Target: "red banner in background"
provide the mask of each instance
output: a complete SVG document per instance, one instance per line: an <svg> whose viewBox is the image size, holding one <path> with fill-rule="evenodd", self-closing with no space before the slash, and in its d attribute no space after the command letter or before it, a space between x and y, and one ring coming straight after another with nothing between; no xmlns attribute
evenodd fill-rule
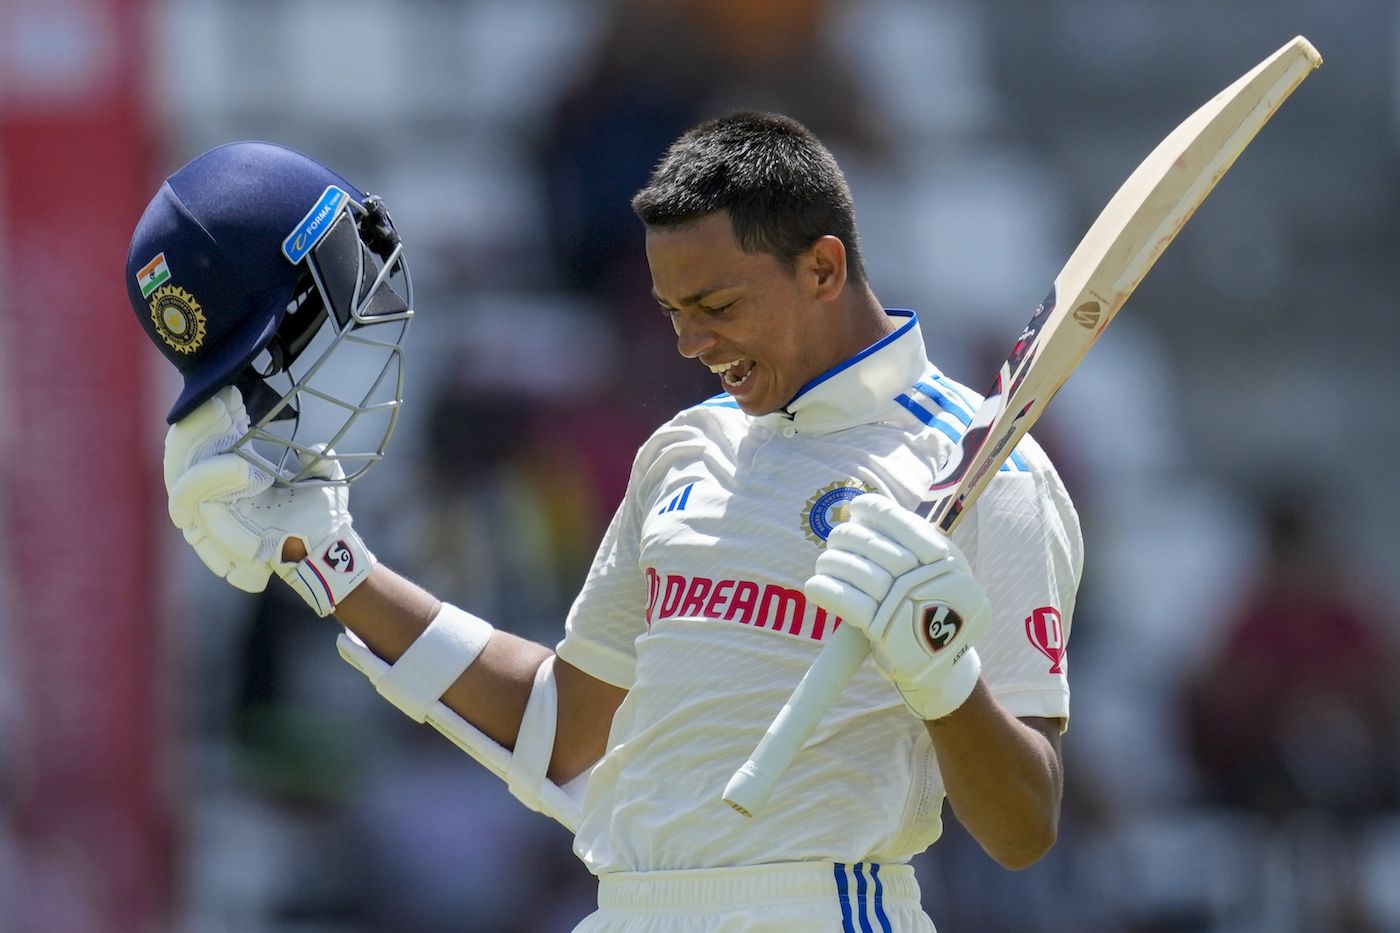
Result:
<svg viewBox="0 0 1400 933"><path fill-rule="evenodd" d="M4 529L11 560L2 644L17 714L9 727L17 746L0 755L0 827L17 835L18 872L0 887L15 900L0 904L0 928L52 933L153 930L168 925L170 890L170 801L165 789L168 738L160 703L162 655L155 596L158 571L153 544L156 464L144 441L151 433L144 375L151 351L131 317L122 282L125 251L133 225L152 189L143 78L148 48L146 0L0 0L0 244L0 313L6 317L0 356L0 388L7 396Z"/></svg>

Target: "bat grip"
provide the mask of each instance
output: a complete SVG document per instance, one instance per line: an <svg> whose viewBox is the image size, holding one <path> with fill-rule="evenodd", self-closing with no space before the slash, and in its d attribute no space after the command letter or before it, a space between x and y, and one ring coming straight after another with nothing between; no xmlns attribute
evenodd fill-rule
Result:
<svg viewBox="0 0 1400 933"><path fill-rule="evenodd" d="M752 817L764 807L778 781L808 740L827 711L849 682L870 651L869 641L859 629L845 624L832 635L772 723L745 764L737 770L726 785L723 800L741 814Z"/></svg>

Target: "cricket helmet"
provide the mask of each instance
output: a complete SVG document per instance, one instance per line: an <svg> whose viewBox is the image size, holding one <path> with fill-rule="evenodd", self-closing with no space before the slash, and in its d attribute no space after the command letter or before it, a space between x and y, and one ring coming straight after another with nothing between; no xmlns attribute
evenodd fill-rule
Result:
<svg viewBox="0 0 1400 933"><path fill-rule="evenodd" d="M346 482L357 478L382 458L402 405L405 336L413 313L413 286L399 237L381 199L366 194L312 158L266 142L234 142L205 152L168 177L149 204L135 229L125 265L129 302L146 334L183 377L183 388L166 418L173 425L227 384L240 388L252 425L234 449L284 482L315 481L310 472L318 458L338 461Z"/></svg>

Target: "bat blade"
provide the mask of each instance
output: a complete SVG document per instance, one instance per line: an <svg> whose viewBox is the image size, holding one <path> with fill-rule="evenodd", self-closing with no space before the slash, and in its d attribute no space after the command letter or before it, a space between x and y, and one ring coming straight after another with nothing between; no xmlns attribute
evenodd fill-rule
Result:
<svg viewBox="0 0 1400 933"><path fill-rule="evenodd" d="M1016 342L952 457L940 470L919 513L950 533L1158 258L1231 165L1287 97L1323 60L1309 41L1300 35L1227 87L1176 127L1145 159L1115 193L1065 263L1048 294ZM870 651L863 633L845 625L834 633L748 759L734 774L724 789L723 800L746 817L757 814L811 733Z"/></svg>

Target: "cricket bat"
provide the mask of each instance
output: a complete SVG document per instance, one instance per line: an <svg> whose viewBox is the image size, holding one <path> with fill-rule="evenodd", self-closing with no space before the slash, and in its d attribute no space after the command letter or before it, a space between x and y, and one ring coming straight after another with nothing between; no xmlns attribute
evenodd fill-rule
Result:
<svg viewBox="0 0 1400 933"><path fill-rule="evenodd" d="M1157 259L1247 145L1287 97L1323 61L1311 42L1298 36L1211 99L1170 133L1124 182L1080 241L1013 347L953 456L940 470L918 513L950 533ZM722 799L740 813L753 817L765 805L779 779L869 653L869 643L861 631L845 625L834 633L746 762L729 780Z"/></svg>

